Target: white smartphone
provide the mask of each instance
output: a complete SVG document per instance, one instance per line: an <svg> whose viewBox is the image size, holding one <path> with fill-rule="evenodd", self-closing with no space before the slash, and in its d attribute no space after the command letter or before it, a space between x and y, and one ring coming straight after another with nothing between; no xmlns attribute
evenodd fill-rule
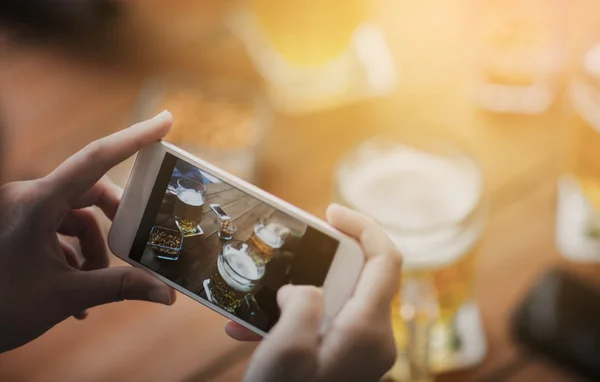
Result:
<svg viewBox="0 0 600 382"><path fill-rule="evenodd" d="M285 284L314 285L323 288L325 307L324 329L351 295L364 263L364 255L358 243L321 220L237 178L166 142L158 142L139 152L118 210L109 234L109 247L116 256L137 267L143 268L184 294L263 336L277 323L280 313L276 300L277 290Z"/></svg>

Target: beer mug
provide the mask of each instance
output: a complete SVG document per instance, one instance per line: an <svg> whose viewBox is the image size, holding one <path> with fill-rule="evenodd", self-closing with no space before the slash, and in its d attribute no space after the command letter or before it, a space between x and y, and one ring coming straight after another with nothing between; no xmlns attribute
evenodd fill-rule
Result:
<svg viewBox="0 0 600 382"><path fill-rule="evenodd" d="M230 241L222 246L222 249L217 259L217 265L215 270L210 278L210 292L213 302L220 307L230 313L234 314L253 290L264 275L265 271L265 264L262 259L251 246L244 242L238 241Z"/></svg>
<svg viewBox="0 0 600 382"><path fill-rule="evenodd" d="M285 226L280 222L275 219L267 218L262 218L255 224L254 229L248 241L248 243L254 248L265 263L269 263L273 257L283 246L290 233L290 229Z"/></svg>
<svg viewBox="0 0 600 382"><path fill-rule="evenodd" d="M544 112L556 98L560 84L559 73L566 63L567 46L564 34L566 3L562 0L473 0L471 23L472 29L469 33L473 40L468 47L471 57L475 79L473 89L474 101L482 107L495 112L534 114Z"/></svg>
<svg viewBox="0 0 600 382"><path fill-rule="evenodd" d="M182 178L177 181L177 198L175 202L174 212L176 225L185 237L197 235L202 233L200 225L203 215L205 188L203 184L195 180L187 178Z"/></svg>
<svg viewBox="0 0 600 382"><path fill-rule="evenodd" d="M428 373L448 371L474 365L484 358L486 346L478 309L473 299L475 262L485 220L484 186L481 171L473 159L453 144L432 138L383 136L363 143L340 163L336 171L335 200L370 216L380 223L404 257L402 282L392 304L392 319L399 357L396 365L388 376L395 380L427 380Z"/></svg>
<svg viewBox="0 0 600 382"><path fill-rule="evenodd" d="M568 89L569 97L574 110L573 124L570 126L571 142L563 174L559 181L557 214L556 219L556 244L559 251L568 259L587 262L600 262L600 41L586 52L579 66L579 71L570 82Z"/></svg>
<svg viewBox="0 0 600 382"><path fill-rule="evenodd" d="M290 113L300 113L316 111L361 99L387 94L395 87L396 75L395 66L386 41L379 27L368 22L371 4L368 0L347 0L343 2L324 0L252 0L240 3L239 9L232 15L230 24L245 46L259 73L265 78L272 102L282 111Z"/></svg>

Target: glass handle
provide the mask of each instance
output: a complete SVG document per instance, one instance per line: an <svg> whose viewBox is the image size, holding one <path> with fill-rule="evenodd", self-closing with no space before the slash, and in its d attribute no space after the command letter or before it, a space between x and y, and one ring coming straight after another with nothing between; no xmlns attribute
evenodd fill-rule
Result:
<svg viewBox="0 0 600 382"><path fill-rule="evenodd" d="M438 302L433 285L427 280L421 280L409 279L403 281L401 293L401 306L400 314L406 325L408 340L407 359L408 357L408 381L417 382L433 381L433 377L430 369L430 342L432 328L438 317Z"/></svg>

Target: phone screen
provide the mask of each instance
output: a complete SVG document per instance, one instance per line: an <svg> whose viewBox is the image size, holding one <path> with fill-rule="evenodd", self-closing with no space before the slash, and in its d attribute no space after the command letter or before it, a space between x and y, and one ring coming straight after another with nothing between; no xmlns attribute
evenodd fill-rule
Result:
<svg viewBox="0 0 600 382"><path fill-rule="evenodd" d="M216 205L211 205L212 209L220 216L228 216L223 210L220 206Z"/></svg>
<svg viewBox="0 0 600 382"><path fill-rule="evenodd" d="M322 286L340 242L295 218L227 183L217 177L167 153L162 164L135 238L130 255L131 259L154 271L211 304L217 306L265 332L269 331L276 323L280 314L276 299L278 289L286 284ZM215 213L216 204L220 214Z"/></svg>

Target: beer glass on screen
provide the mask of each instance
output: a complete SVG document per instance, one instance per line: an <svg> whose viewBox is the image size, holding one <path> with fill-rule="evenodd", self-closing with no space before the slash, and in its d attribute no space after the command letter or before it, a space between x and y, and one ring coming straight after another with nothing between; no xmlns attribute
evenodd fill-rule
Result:
<svg viewBox="0 0 600 382"><path fill-rule="evenodd" d="M575 261L592 262L600 262L600 41L587 51L580 63L578 72L569 83L568 90L569 96L574 112L572 123L569 130L571 140L563 175L559 181L556 226L556 243L559 250L565 257Z"/></svg>
<svg viewBox="0 0 600 382"><path fill-rule="evenodd" d="M278 250L284 245L286 239L290 234L290 229L285 226L281 223L273 219L263 218L256 223L250 238L248 239L248 243L254 248L265 263L269 263Z"/></svg>
<svg viewBox="0 0 600 382"><path fill-rule="evenodd" d="M472 60L474 74L473 95L475 102L486 109L497 112L536 114L544 112L556 98L559 86L559 73L565 64L566 54L565 25L566 3L562 0L473 0L469 25L473 28L469 32L473 40L468 47Z"/></svg>
<svg viewBox="0 0 600 382"><path fill-rule="evenodd" d="M265 263L252 247L245 243L240 241L232 241L223 245L222 249L217 260L217 266L210 279L210 290L213 302L228 312L234 314L236 309L243 303L245 298L251 293L263 276L265 272Z"/></svg>
<svg viewBox="0 0 600 382"><path fill-rule="evenodd" d="M177 226L184 236L191 236L203 233L200 225L203 215L204 204L205 200L204 196L205 188L203 184L195 180L187 178L180 178L177 183L177 197L174 208L175 220Z"/></svg>
<svg viewBox="0 0 600 382"><path fill-rule="evenodd" d="M380 223L404 256L402 283L391 307L392 320L399 354L397 364L388 376L394 380L424 380L424 374L454 370L474 365L482 360L486 351L486 344L477 306L473 298L475 263L486 216L483 197L484 186L481 172L474 160L453 144L432 138L383 136L363 143L340 163L336 172L336 200L372 217Z"/></svg>

